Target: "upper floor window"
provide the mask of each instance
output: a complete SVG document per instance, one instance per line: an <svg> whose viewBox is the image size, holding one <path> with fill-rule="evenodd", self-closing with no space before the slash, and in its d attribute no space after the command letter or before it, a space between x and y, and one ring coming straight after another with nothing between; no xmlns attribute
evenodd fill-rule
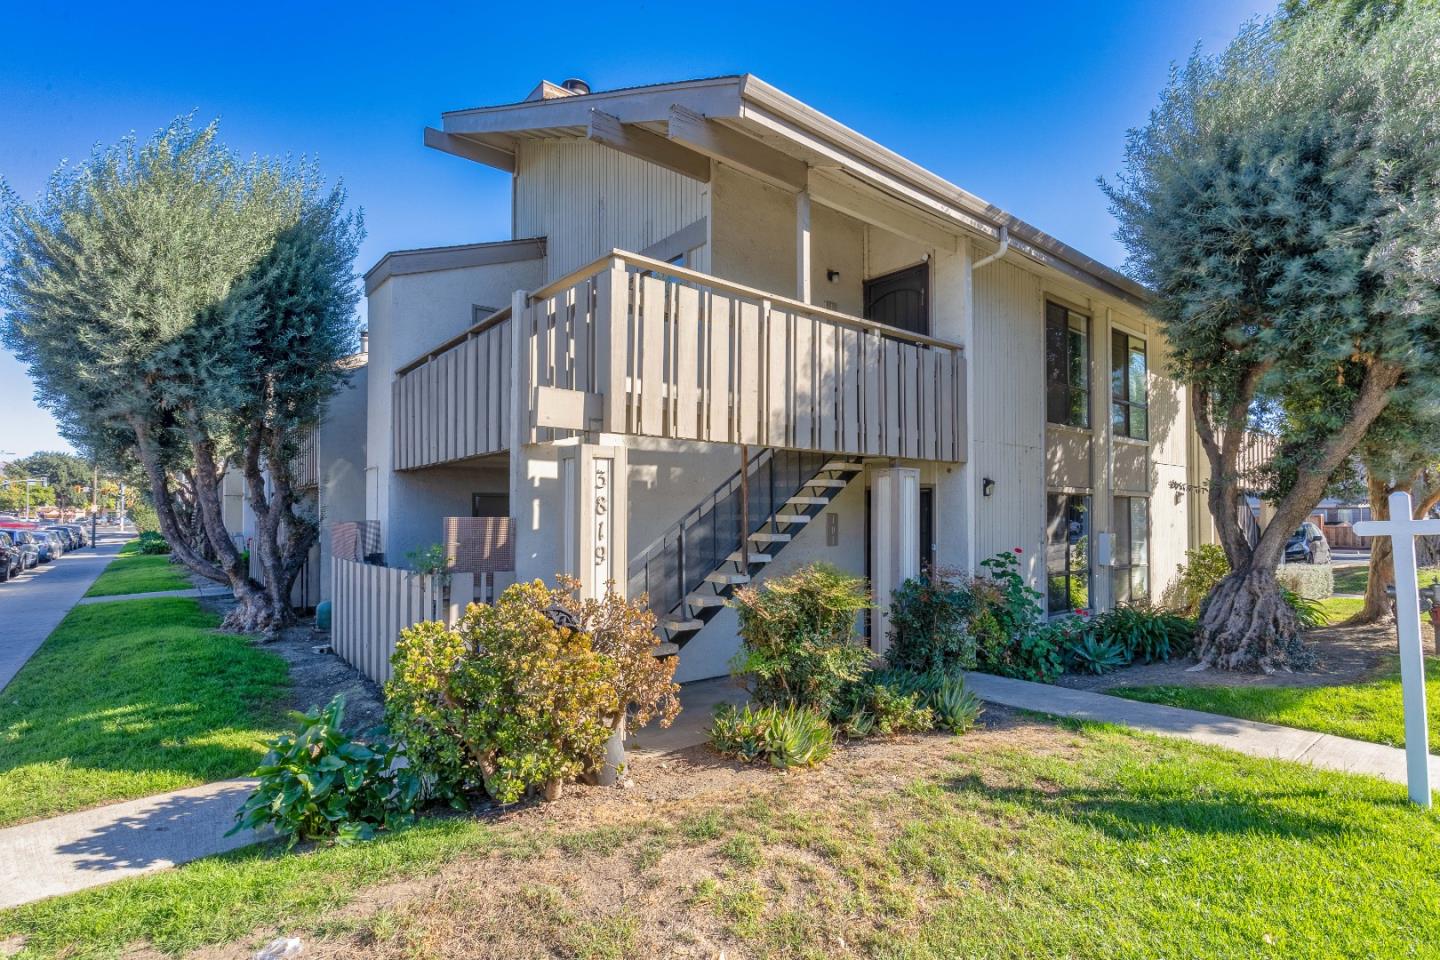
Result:
<svg viewBox="0 0 1440 960"><path fill-rule="evenodd" d="M1112 392L1112 425L1115 435L1141 440L1148 440L1148 399L1146 343L1140 338L1117 329L1112 331L1112 361L1111 370Z"/></svg>
<svg viewBox="0 0 1440 960"><path fill-rule="evenodd" d="M1090 427L1089 396L1089 330L1090 318L1057 303L1046 301L1046 388L1047 418L1049 422L1085 428Z"/></svg>

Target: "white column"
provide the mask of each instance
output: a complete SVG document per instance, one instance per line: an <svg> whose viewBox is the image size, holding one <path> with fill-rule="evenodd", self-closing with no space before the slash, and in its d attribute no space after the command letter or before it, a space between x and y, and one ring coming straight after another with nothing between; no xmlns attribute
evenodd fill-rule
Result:
<svg viewBox="0 0 1440 960"><path fill-rule="evenodd" d="M622 596L626 595L628 579L628 541L627 450L618 443L583 443L562 448L560 466L563 506L562 538L566 572L580 580L582 597L601 597L609 589Z"/></svg>
<svg viewBox="0 0 1440 960"><path fill-rule="evenodd" d="M871 615L871 648L877 654L883 654L889 645L889 609L892 593L904 580L919 574L919 470L913 468L886 467L870 469L871 510L871 577L872 597L875 607Z"/></svg>
<svg viewBox="0 0 1440 960"><path fill-rule="evenodd" d="M806 303L811 303L811 199L807 189L796 193L796 258L797 286L796 299Z"/></svg>

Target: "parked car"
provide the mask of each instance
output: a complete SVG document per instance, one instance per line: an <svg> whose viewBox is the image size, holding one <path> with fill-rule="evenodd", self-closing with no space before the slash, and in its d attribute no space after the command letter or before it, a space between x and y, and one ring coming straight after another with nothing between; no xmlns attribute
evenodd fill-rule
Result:
<svg viewBox="0 0 1440 960"><path fill-rule="evenodd" d="M1331 562L1331 550L1322 530L1313 522L1305 521L1288 540L1285 548L1284 559L1286 563L1300 563L1327 564Z"/></svg>
<svg viewBox="0 0 1440 960"><path fill-rule="evenodd" d="M65 525L75 534L78 545L82 548L89 545L89 532L85 524L81 523L74 523Z"/></svg>
<svg viewBox="0 0 1440 960"><path fill-rule="evenodd" d="M41 529L37 531L37 535L46 539L50 542L52 551L52 559L58 559L66 553L68 549L64 539L58 532L48 529Z"/></svg>
<svg viewBox="0 0 1440 960"><path fill-rule="evenodd" d="M50 558L50 553L48 541L42 543L29 528L21 527L10 527L5 530L21 550L24 556L24 569L32 569L42 562L48 562Z"/></svg>
<svg viewBox="0 0 1440 960"><path fill-rule="evenodd" d="M44 533L53 534L59 538L63 551L68 552L78 548L78 542L73 531L63 525L55 524L43 528Z"/></svg>
<svg viewBox="0 0 1440 960"><path fill-rule="evenodd" d="M0 530L0 581L6 581L25 570L25 558L24 551L15 542L12 538L9 531Z"/></svg>

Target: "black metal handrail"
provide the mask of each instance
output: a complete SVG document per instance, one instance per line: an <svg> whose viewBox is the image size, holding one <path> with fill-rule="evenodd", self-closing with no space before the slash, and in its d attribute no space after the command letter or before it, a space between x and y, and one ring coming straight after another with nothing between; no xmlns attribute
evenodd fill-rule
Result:
<svg viewBox="0 0 1440 960"><path fill-rule="evenodd" d="M733 554L740 550L750 534L762 528L788 499L798 493L820 470L831 455L809 451L764 449L752 457L748 465L748 484L742 484L741 470L737 470L631 560L629 571L629 596L649 595L651 609L662 616L672 612ZM741 535L741 503L749 500L743 539Z"/></svg>

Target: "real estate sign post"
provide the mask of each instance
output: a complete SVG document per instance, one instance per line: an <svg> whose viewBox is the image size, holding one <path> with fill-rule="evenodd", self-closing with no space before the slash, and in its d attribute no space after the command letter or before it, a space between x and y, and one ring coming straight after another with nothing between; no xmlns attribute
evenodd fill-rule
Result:
<svg viewBox="0 0 1440 960"><path fill-rule="evenodd" d="M1389 496L1389 520L1358 521L1353 528L1361 536L1386 536L1391 537L1396 588L1396 614L1401 672L1409 796L1413 802L1427 809L1431 806L1425 677L1420 618L1420 603L1415 544L1415 536L1440 533L1440 519L1413 519L1411 497L1406 491L1396 491Z"/></svg>

